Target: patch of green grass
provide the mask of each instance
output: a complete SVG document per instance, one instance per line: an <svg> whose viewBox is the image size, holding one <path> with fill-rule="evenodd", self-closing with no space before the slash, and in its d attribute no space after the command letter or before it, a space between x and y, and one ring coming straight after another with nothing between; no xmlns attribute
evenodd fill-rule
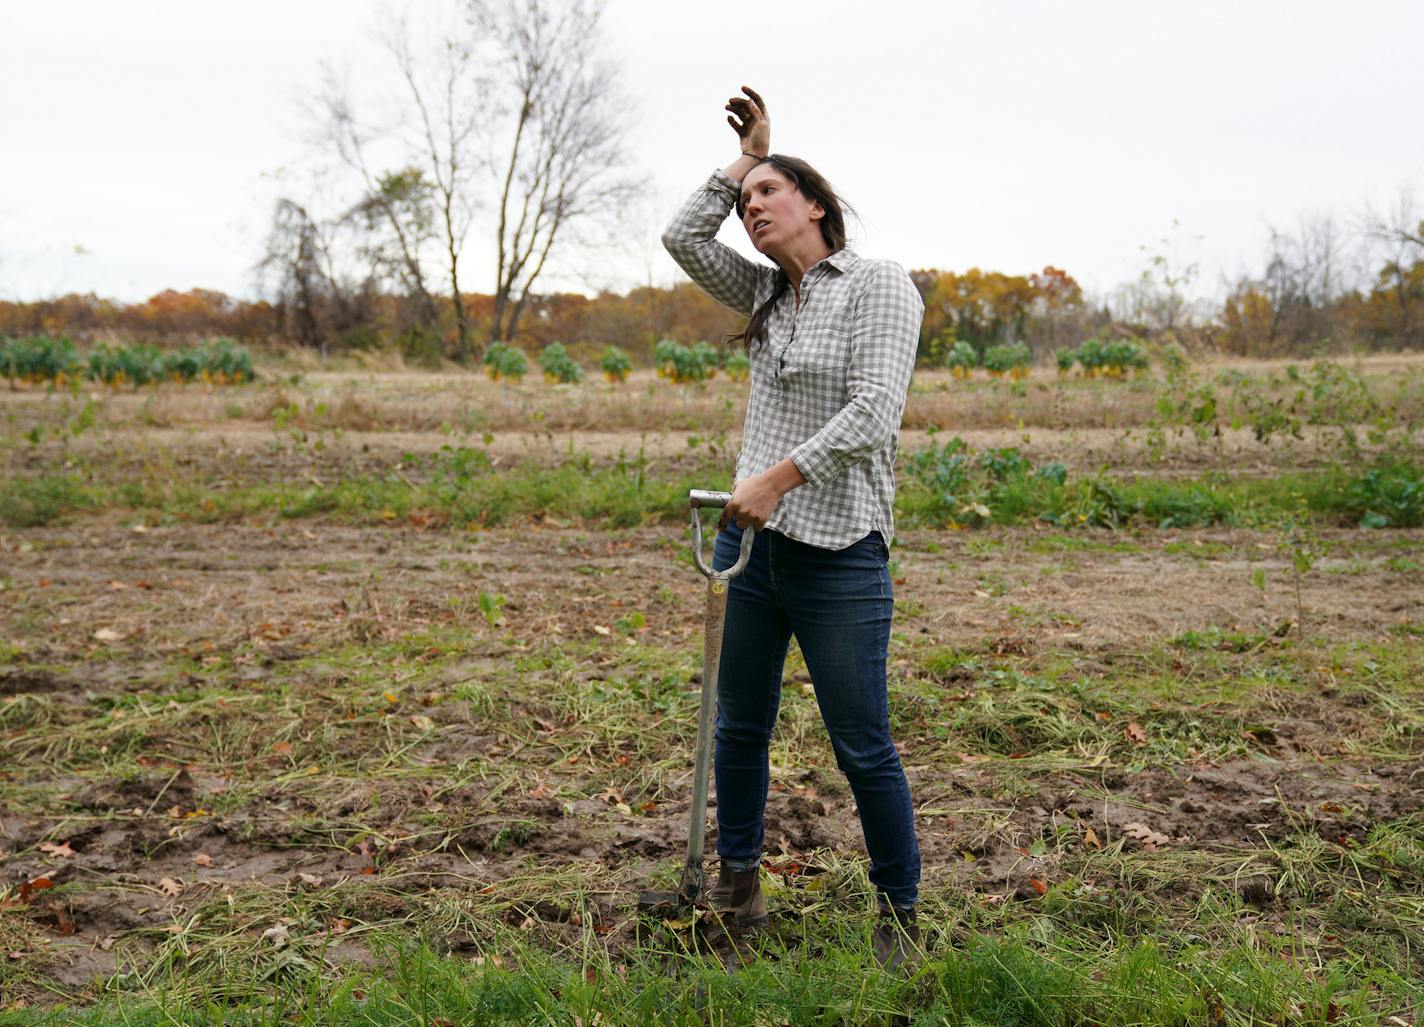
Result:
<svg viewBox="0 0 1424 1027"><path fill-rule="evenodd" d="M1287 1022L1304 1027L1378 1022L1383 1013L1408 1013L1409 984L1398 975L1339 962L1311 967L1243 930L1224 945L1188 944L1177 947L1125 937L1103 921L1075 936L1020 925L995 936L971 932L951 943L937 932L933 953L910 973L885 973L874 964L866 927L821 920L806 923L789 935L746 946L730 971L716 955L699 952L689 936L654 926L645 945L615 956L596 944L550 953L507 927L484 940L468 955L448 954L415 925L414 938L385 930L369 937L379 965L331 973L320 966L325 945L294 940L283 950L252 952L221 967L231 976L206 993L184 988L173 976L125 974L101 1003L88 1009L0 1013L0 1023L29 1026L62 1021L80 1027L184 1025L388 1025L569 1023L619 1025L715 1023L853 1024L871 1026L904 1023L1053 1027L1069 1024L1217 1023L1231 1025ZM1062 900L1047 898L1042 905L1050 916L1064 908Z"/></svg>
<svg viewBox="0 0 1424 1027"><path fill-rule="evenodd" d="M8 477L0 486L0 521L12 528L26 528L46 525L73 511L96 508L106 505L104 493L94 489L73 475L45 475L37 478Z"/></svg>
<svg viewBox="0 0 1424 1027"><path fill-rule="evenodd" d="M1136 553L1141 551L1141 546L1135 542L1118 539L1106 539L1089 535L1072 535L1061 532L1054 532L1047 534L1033 536L1025 545L1027 551L1038 554L1052 554L1064 552L1095 553Z"/></svg>
<svg viewBox="0 0 1424 1027"><path fill-rule="evenodd" d="M399 472L346 476L335 482L285 481L230 485L156 459L137 477L106 481L107 468L91 467L84 473L12 478L0 486L0 521L12 527L44 526L75 512L118 507L200 522L267 517L297 518L327 516L367 522L402 521L465 528L539 519L620 528L684 517L687 490L726 480L726 467L716 458L664 469L642 459L601 462L577 452L555 466L531 462L496 469L484 449L448 448L429 457L408 456ZM909 460L897 499L897 517L905 527L975 526L1039 521L1061 527L1125 527L1283 526L1305 518L1328 524L1406 527L1424 518L1424 472L1411 463L1382 461L1361 470L1340 468L1262 478L1116 478L1104 475L1076 480L1034 469L1015 449L991 450L968 459L967 450L944 448ZM1120 540L1085 539L1070 544L1061 530L1031 544L1029 548L1129 552L1136 547ZM991 537L968 541L970 555L988 556L1004 543ZM1218 547L1174 542L1167 551L1212 557ZM1404 571L1413 563L1401 556Z"/></svg>

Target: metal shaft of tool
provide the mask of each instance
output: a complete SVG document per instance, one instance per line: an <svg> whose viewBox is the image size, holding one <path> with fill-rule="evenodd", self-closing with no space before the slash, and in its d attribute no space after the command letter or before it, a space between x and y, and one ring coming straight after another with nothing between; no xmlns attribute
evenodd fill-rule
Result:
<svg viewBox="0 0 1424 1027"><path fill-rule="evenodd" d="M694 902L700 897L704 884L704 854L712 743L715 717L717 684L727 604L727 582L719 578L709 578L707 582L703 667L690 818L687 862L679 891L686 902Z"/></svg>
<svg viewBox="0 0 1424 1027"><path fill-rule="evenodd" d="M714 571L703 559L700 507L724 507L731 497L728 493L693 490L689 495L691 510L695 564L707 579L704 633L704 651L689 830L688 854L679 889L680 899L689 904L700 898L704 884L704 848L718 679L730 580L741 574L749 559L755 531L748 527L744 532L738 559L734 565L722 571Z"/></svg>

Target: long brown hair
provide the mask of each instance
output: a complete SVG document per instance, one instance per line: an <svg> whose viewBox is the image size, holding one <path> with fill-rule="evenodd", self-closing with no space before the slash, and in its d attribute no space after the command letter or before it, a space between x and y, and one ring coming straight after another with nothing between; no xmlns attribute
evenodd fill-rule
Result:
<svg viewBox="0 0 1424 1027"><path fill-rule="evenodd" d="M825 214L818 223L824 240L833 254L846 246L845 212L851 210L841 199L827 180L807 162L795 157L769 153L753 167L769 164L784 176L807 200L820 205ZM776 284L771 295L751 316L743 332L729 337L728 342L741 341L747 350L764 340L765 326L772 309L789 287L789 278L784 270L778 269ZM744 217L745 207L739 194L736 204L738 218Z"/></svg>

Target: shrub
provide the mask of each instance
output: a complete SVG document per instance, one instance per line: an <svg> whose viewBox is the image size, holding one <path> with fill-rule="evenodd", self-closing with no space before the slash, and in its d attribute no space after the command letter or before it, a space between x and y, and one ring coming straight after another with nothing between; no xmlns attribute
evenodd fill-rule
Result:
<svg viewBox="0 0 1424 1027"><path fill-rule="evenodd" d="M399 335L397 342L403 357L406 361L416 363L433 369L438 367L444 354L443 343L438 331L429 327L414 327Z"/></svg>
<svg viewBox="0 0 1424 1027"><path fill-rule="evenodd" d="M1076 358L1083 371L1084 376L1091 378L1097 376L1104 364L1104 345L1102 341L1096 338L1090 338L1081 342L1076 351Z"/></svg>
<svg viewBox="0 0 1424 1027"><path fill-rule="evenodd" d="M689 350L690 356L705 369L704 377L713 377L721 364L725 351L721 351L715 346L703 340L696 343Z"/></svg>
<svg viewBox="0 0 1424 1027"><path fill-rule="evenodd" d="M382 340L378 331L370 325L358 325L346 331L341 338L342 344L349 349L361 351L369 351L381 349Z"/></svg>
<svg viewBox="0 0 1424 1027"><path fill-rule="evenodd" d="M66 338L53 338L46 336L33 336L26 338L9 339L0 349L0 369L8 378L34 382L53 382L62 384L65 380L83 371L72 342Z"/></svg>
<svg viewBox="0 0 1424 1027"><path fill-rule="evenodd" d="M189 382L200 376L207 367L207 355L201 348L190 346L164 355L164 369L166 376L177 382Z"/></svg>
<svg viewBox="0 0 1424 1027"><path fill-rule="evenodd" d="M200 344L199 350L202 362L201 376L207 381L218 384L246 382L254 380L256 376L250 355L247 350L226 337L213 340L207 340Z"/></svg>
<svg viewBox="0 0 1424 1027"><path fill-rule="evenodd" d="M125 347L115 348L100 344L90 355L87 372L88 377L114 386L129 384L139 386L159 381L167 377L163 354L155 346L142 344Z"/></svg>
<svg viewBox="0 0 1424 1027"><path fill-rule="evenodd" d="M1122 340L1108 342L1095 338L1090 338L1081 343L1076 350L1058 350L1054 355L1061 373L1070 369L1075 359L1081 366L1086 377L1096 377L1100 375L1118 378L1125 377L1129 371L1142 371L1148 367L1148 359L1145 348L1138 341ZM1183 354L1181 347L1173 344Z"/></svg>
<svg viewBox="0 0 1424 1027"><path fill-rule="evenodd" d="M674 340L664 339L656 343L653 350L653 363L658 377L672 378L677 353L684 348Z"/></svg>
<svg viewBox="0 0 1424 1027"><path fill-rule="evenodd" d="M483 361L486 374L494 381L505 379L518 382L527 372L528 366L527 360L520 350L496 339L490 343L486 350Z"/></svg>
<svg viewBox="0 0 1424 1027"><path fill-rule="evenodd" d="M547 381L563 383L575 383L583 380L583 371L580 365L573 360L562 343L552 342L543 348L539 356L539 365Z"/></svg>
<svg viewBox="0 0 1424 1027"><path fill-rule="evenodd" d="M671 340L662 340L654 347L654 360L658 375L680 383L705 380L714 374L718 363L718 350L704 340L689 348Z"/></svg>
<svg viewBox="0 0 1424 1027"><path fill-rule="evenodd" d="M985 351L983 365L993 377L1001 377L1007 375L1016 380L1026 377L1032 354L1026 344L1019 342L1011 344L1002 344L990 347Z"/></svg>
<svg viewBox="0 0 1424 1027"><path fill-rule="evenodd" d="M600 358L600 366L606 379L611 382L623 382L628 376L631 369L631 361L627 353L617 346L609 345L604 350Z"/></svg>
<svg viewBox="0 0 1424 1027"><path fill-rule="evenodd" d="M1147 369L1148 363L1145 351L1141 346L1131 341L1121 340L1103 345L1102 365L1106 374L1112 377L1124 377L1128 371L1138 371Z"/></svg>
<svg viewBox="0 0 1424 1027"><path fill-rule="evenodd" d="M956 340L946 355L946 366L950 368L954 377L958 379L967 379L972 376L973 368L979 364L979 355L973 346L965 340Z"/></svg>
<svg viewBox="0 0 1424 1027"><path fill-rule="evenodd" d="M750 360L744 349L734 348L726 356L723 367L730 379L739 382L744 381L750 376Z"/></svg>
<svg viewBox="0 0 1424 1027"><path fill-rule="evenodd" d="M1063 347L1054 351L1055 364L1060 375L1065 375L1070 372L1077 358L1077 351L1071 347Z"/></svg>

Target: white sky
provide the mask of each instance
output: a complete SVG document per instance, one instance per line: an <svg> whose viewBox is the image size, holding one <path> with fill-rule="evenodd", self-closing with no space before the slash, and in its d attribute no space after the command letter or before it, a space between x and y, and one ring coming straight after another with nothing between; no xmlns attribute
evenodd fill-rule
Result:
<svg viewBox="0 0 1424 1027"><path fill-rule="evenodd" d="M903 0L714 3L609 0L605 28L636 105L626 139L646 180L646 228L627 242L628 259L572 252L545 288L593 283L624 289L648 277L670 284L678 275L656 246L657 231L685 194L737 152L721 106L743 81L761 90L772 113L774 149L811 159L862 214L854 246L911 267L988 268L1025 274L1053 262L1098 291L1133 276L1166 236L1177 258L1201 262L1200 291L1214 292L1221 277L1258 266L1268 223L1289 225L1305 212L1332 211L1348 219L1370 202L1383 207L1407 184L1424 194L1423 61L1424 5L1406 0L1151 3L971 2ZM316 81L317 60L352 61L364 88L378 90L388 71L371 41L380 0L147 0L137 3L2 0L0 21L0 298L34 298L78 290L137 301L163 288L205 287L250 296L274 197L295 182L306 152L297 98ZM469 244L468 289L489 291L491 245L476 231Z"/></svg>

